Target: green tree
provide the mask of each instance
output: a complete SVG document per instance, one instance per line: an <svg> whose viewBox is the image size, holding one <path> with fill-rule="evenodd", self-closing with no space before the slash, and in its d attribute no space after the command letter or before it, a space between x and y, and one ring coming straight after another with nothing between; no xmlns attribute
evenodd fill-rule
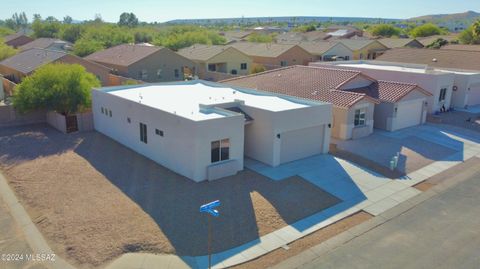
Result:
<svg viewBox="0 0 480 269"><path fill-rule="evenodd" d="M416 27L410 31L410 35L415 38L420 37L426 37L430 36L437 35L445 34L447 32L436 25L431 23L429 23Z"/></svg>
<svg viewBox="0 0 480 269"><path fill-rule="evenodd" d="M18 51L10 46L6 45L3 40L0 39L0 61L1 61L14 55L18 52Z"/></svg>
<svg viewBox="0 0 480 269"><path fill-rule="evenodd" d="M105 48L102 42L101 41L91 40L82 38L78 40L74 43L73 49L73 53L78 56L83 57L84 57L93 53L97 51L101 50Z"/></svg>
<svg viewBox="0 0 480 269"><path fill-rule="evenodd" d="M480 39L480 20L478 20L474 23L473 23L471 31L472 31L473 38L474 37L478 39Z"/></svg>
<svg viewBox="0 0 480 269"><path fill-rule="evenodd" d="M440 38L439 38L430 44L426 46L426 48L439 49L443 46L447 45L449 42L447 40Z"/></svg>
<svg viewBox="0 0 480 269"><path fill-rule="evenodd" d="M316 26L315 24L311 24L309 25L305 25L299 26L293 29L293 31L298 32L304 33L309 32L316 31Z"/></svg>
<svg viewBox="0 0 480 269"><path fill-rule="evenodd" d="M28 19L24 11L20 13L14 13L11 18L6 20L5 22L6 26L16 31L20 29L25 29L28 25Z"/></svg>
<svg viewBox="0 0 480 269"><path fill-rule="evenodd" d="M276 35L274 34L262 34L254 33L248 36L248 40L249 42L262 43L271 43L275 41Z"/></svg>
<svg viewBox="0 0 480 269"><path fill-rule="evenodd" d="M465 30L459 34L458 38L461 44L480 44L480 36L476 35L472 25Z"/></svg>
<svg viewBox="0 0 480 269"><path fill-rule="evenodd" d="M58 35L62 40L65 40L74 43L79 39L84 31L84 29L81 25L75 24L70 24L68 25L63 25Z"/></svg>
<svg viewBox="0 0 480 269"><path fill-rule="evenodd" d="M43 37L52 38L57 36L61 28L61 26L60 22L53 17L49 17L44 21L39 20L41 19L36 19L32 24L32 28L34 32L34 36L38 38Z"/></svg>
<svg viewBox="0 0 480 269"><path fill-rule="evenodd" d="M373 36L386 37L399 36L400 34L400 29L389 24L378 24L380 25L376 25L371 28L370 27L370 32Z"/></svg>
<svg viewBox="0 0 480 269"><path fill-rule="evenodd" d="M118 24L119 26L134 27L138 26L139 21L138 20L138 19L134 13L129 13L125 12L121 14L120 17Z"/></svg>
<svg viewBox="0 0 480 269"><path fill-rule="evenodd" d="M66 24L71 24L73 22L73 18L72 17L67 15L67 17L66 15L63 19L63 23Z"/></svg>
<svg viewBox="0 0 480 269"><path fill-rule="evenodd" d="M66 116L80 111L91 106L91 89L100 86L99 80L92 74L87 72L84 67L76 64L72 65L64 64L49 64L40 68L31 75L27 77L16 87L13 97L13 104L16 109L23 113L39 109L44 109L57 112Z"/></svg>
<svg viewBox="0 0 480 269"><path fill-rule="evenodd" d="M12 34L15 32L12 29L4 27L0 27L0 38L1 38L8 35Z"/></svg>

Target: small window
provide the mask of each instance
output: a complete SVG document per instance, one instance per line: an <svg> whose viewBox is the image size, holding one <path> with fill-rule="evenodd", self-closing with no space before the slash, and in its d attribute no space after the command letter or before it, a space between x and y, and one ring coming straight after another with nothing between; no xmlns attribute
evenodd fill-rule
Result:
<svg viewBox="0 0 480 269"><path fill-rule="evenodd" d="M208 71L215 72L216 72L216 65L214 64L209 64L208 67Z"/></svg>
<svg viewBox="0 0 480 269"><path fill-rule="evenodd" d="M147 144L147 125L143 123L141 123L139 124L140 130L140 141L146 144Z"/></svg>
<svg viewBox="0 0 480 269"><path fill-rule="evenodd" d="M241 63L241 70L247 70L247 63Z"/></svg>
<svg viewBox="0 0 480 269"><path fill-rule="evenodd" d="M177 68L176 70L175 68L174 73L175 78L179 78L180 76L179 70Z"/></svg>
<svg viewBox="0 0 480 269"><path fill-rule="evenodd" d="M131 123L131 120L128 116L127 118L127 122L130 123Z"/></svg>
<svg viewBox="0 0 480 269"><path fill-rule="evenodd" d="M230 146L229 139L222 139L224 140L215 141L211 142L211 162L213 163L221 161L229 160L229 150Z"/></svg>
<svg viewBox="0 0 480 269"><path fill-rule="evenodd" d="M446 97L447 88L446 90L446 88L442 88L440 91L439 100L439 102L445 101Z"/></svg>
<svg viewBox="0 0 480 269"><path fill-rule="evenodd" d="M232 75L237 75L237 70L236 69L232 69L231 72Z"/></svg>
<svg viewBox="0 0 480 269"><path fill-rule="evenodd" d="M112 112L113 111L109 110L109 117L112 117Z"/></svg>
<svg viewBox="0 0 480 269"><path fill-rule="evenodd" d="M288 66L288 62L286 61L281 61L280 64L283 68L284 67Z"/></svg>
<svg viewBox="0 0 480 269"><path fill-rule="evenodd" d="M101 113L104 114L105 114L104 109L105 108L101 107Z"/></svg>
<svg viewBox="0 0 480 269"><path fill-rule="evenodd" d="M351 60L350 59L350 57L349 56L345 56L343 57L345 61Z"/></svg>
<svg viewBox="0 0 480 269"><path fill-rule="evenodd" d="M356 110L355 111L354 122L354 126L365 126L366 122L366 109L358 109Z"/></svg>
<svg viewBox="0 0 480 269"><path fill-rule="evenodd" d="M158 135L162 137L164 136L164 132L162 130L156 129L155 130L156 135Z"/></svg>

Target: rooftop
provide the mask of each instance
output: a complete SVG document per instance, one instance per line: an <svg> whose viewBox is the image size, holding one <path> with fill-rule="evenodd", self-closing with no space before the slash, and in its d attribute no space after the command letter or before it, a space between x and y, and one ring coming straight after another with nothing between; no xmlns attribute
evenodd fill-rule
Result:
<svg viewBox="0 0 480 269"><path fill-rule="evenodd" d="M126 86L110 88L105 88L105 91L113 95L136 102L195 121L205 120L225 117L225 113L222 114L214 109L207 112L200 109L201 105L218 105L241 101L247 106L254 107L275 112L307 107L308 105L295 102L282 98L257 92L250 92L246 90L241 90L223 85L201 81L193 81L191 82L155 84L145 84L141 86L130 87ZM232 105L225 107L229 109Z"/></svg>
<svg viewBox="0 0 480 269"><path fill-rule="evenodd" d="M230 45L229 46L233 47L250 56L266 57L270 57L274 58L279 56L296 46L292 44L282 44L262 43L242 42L238 42Z"/></svg>
<svg viewBox="0 0 480 269"><path fill-rule="evenodd" d="M24 45L19 47L19 49L23 51L26 50L33 48L47 48L55 43L58 43L67 45L71 46L72 44L69 42L58 39L52 38L38 38Z"/></svg>
<svg viewBox="0 0 480 269"><path fill-rule="evenodd" d="M0 62L0 66L1 65L17 70L25 74L29 74L31 72L35 70L39 67L45 64L51 63L65 56L67 54L64 52L44 49L34 48L19 53L15 55Z"/></svg>
<svg viewBox="0 0 480 269"><path fill-rule="evenodd" d="M394 103L399 101L405 96L411 92L417 90L424 94L426 96L432 96L432 94L420 87L416 84L387 81L380 80L367 87L352 90L355 92L363 93L373 98L380 100L380 101Z"/></svg>
<svg viewBox="0 0 480 269"><path fill-rule="evenodd" d="M364 99L371 99L373 103L375 101L364 94L340 90L341 86L358 77L362 77L366 79L370 79L369 77L362 75L360 71L346 70L345 69L321 67L303 66L293 66L282 68L242 77L225 80L222 83L233 86L255 89L312 100L327 102L331 103L336 106L347 108Z"/></svg>
<svg viewBox="0 0 480 269"><path fill-rule="evenodd" d="M163 47L135 44L124 44L113 47L100 51L94 53L85 57L85 59L101 63L117 65L122 66L129 66L134 63L164 48Z"/></svg>
<svg viewBox="0 0 480 269"><path fill-rule="evenodd" d="M411 38L384 38L377 40L384 45L389 48L399 48L407 46L409 43L413 42L417 42L423 46L423 44L419 42L415 39Z"/></svg>
<svg viewBox="0 0 480 269"><path fill-rule="evenodd" d="M343 44L352 50L358 50L363 48L371 44L372 43L379 42L375 40L363 39L340 39L339 42Z"/></svg>
<svg viewBox="0 0 480 269"><path fill-rule="evenodd" d="M232 49L238 51L238 50L233 47L228 46L216 45L208 45L196 44L189 47L179 50L177 53L189 59L200 61L206 61L223 52L229 49ZM247 57L246 54L245 57Z"/></svg>

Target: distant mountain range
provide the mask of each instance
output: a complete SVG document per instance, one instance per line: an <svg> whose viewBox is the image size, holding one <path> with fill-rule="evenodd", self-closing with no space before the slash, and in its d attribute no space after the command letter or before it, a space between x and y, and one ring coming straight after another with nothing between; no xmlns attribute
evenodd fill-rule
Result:
<svg viewBox="0 0 480 269"><path fill-rule="evenodd" d="M290 17L259 17L237 18L223 18L201 19L179 19L166 22L168 24L194 24L201 25L224 24L253 24L258 23L262 24L277 23L282 23L303 24L315 22L330 22L334 23L351 22L376 22L385 23L398 21L402 21L401 19L375 18L347 17L332 17L292 16Z"/></svg>
<svg viewBox="0 0 480 269"><path fill-rule="evenodd" d="M428 15L407 19L410 21L422 21L436 23L454 22L458 22L473 23L475 20L480 19L480 13L478 13L474 11L468 11L463 13L445 14Z"/></svg>

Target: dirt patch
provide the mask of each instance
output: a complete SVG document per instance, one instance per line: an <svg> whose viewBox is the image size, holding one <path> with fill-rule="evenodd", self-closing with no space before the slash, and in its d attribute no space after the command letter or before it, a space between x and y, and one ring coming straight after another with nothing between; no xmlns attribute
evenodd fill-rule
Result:
<svg viewBox="0 0 480 269"><path fill-rule="evenodd" d="M220 208L221 216L213 221L213 252L219 252L243 244L336 204L340 200L298 176L280 181L273 181L248 169L232 177L212 182L195 183L155 163L96 132L65 135L43 125L0 130L0 167L23 204L56 253L69 259L72 263L89 268L99 266L127 252L173 253L192 256L205 255L207 251L207 216L198 213L199 205L219 198L222 203Z"/></svg>
<svg viewBox="0 0 480 269"><path fill-rule="evenodd" d="M289 244L289 250L282 249L282 248L275 250L252 261L237 266L231 267L237 269L248 269L267 268L275 265L306 250L319 244L351 228L372 218L372 215L362 211L323 228L315 232Z"/></svg>
<svg viewBox="0 0 480 269"><path fill-rule="evenodd" d="M423 182L422 182L413 186L415 188L421 191L426 191L430 189L431 188L437 184L435 184L425 181Z"/></svg>

